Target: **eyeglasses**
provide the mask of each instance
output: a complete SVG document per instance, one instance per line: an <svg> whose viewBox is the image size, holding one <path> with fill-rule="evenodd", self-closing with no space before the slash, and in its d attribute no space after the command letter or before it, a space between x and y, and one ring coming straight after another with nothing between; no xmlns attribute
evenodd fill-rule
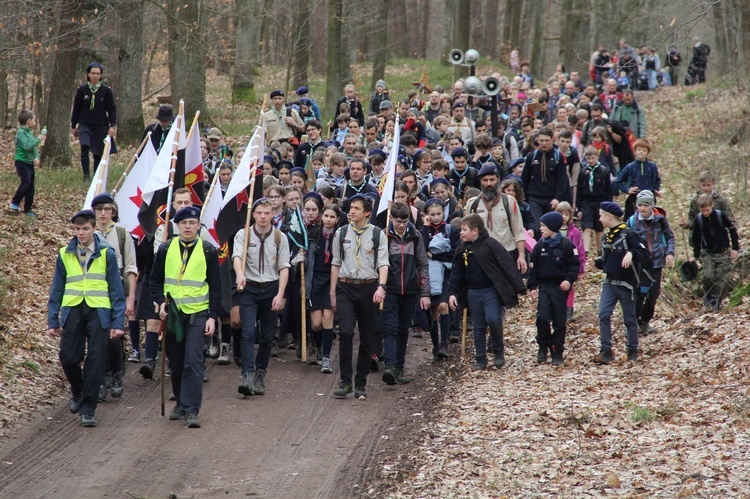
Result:
<svg viewBox="0 0 750 499"><path fill-rule="evenodd" d="M183 220L177 223L181 226L184 227L193 227L197 226L201 223L200 222L196 220Z"/></svg>
<svg viewBox="0 0 750 499"><path fill-rule="evenodd" d="M399 225L405 225L410 221L407 219L393 218L392 220L394 224Z"/></svg>
<svg viewBox="0 0 750 499"><path fill-rule="evenodd" d="M107 206L106 207L102 206L98 206L94 208L94 211L108 212L112 212L113 211L113 207Z"/></svg>
<svg viewBox="0 0 750 499"><path fill-rule="evenodd" d="M271 195L267 196L267 199L272 200L276 200L281 199L281 196L279 195Z"/></svg>

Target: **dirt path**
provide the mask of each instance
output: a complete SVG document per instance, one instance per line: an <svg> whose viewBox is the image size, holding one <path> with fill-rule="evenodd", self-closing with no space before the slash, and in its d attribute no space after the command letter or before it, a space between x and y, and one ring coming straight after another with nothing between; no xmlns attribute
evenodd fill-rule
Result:
<svg viewBox="0 0 750 499"><path fill-rule="evenodd" d="M399 428L406 425L428 399L421 387L429 372L423 368L429 357L426 339L410 341L411 354L406 367L422 364L416 383L387 389L376 372L369 376L367 401L333 399L332 392L338 383L338 373L322 375L317 368L292 361L295 353L285 350L278 359L272 359L267 378L267 395L242 398L236 391L240 370L234 366L217 366L210 361L211 382L204 386L201 430L187 430L181 423L161 417L159 411L159 382L142 380L134 364L128 364L125 395L119 400L109 399L97 409L98 428L82 429L77 418L67 411L67 398L56 397L56 403L28 423L14 438L0 443L0 497L129 497L166 497L172 492L178 497L227 497L250 496L273 497L344 497L368 490L359 481L367 479L367 466L381 441L398 439ZM391 436L383 439L383 431Z"/></svg>

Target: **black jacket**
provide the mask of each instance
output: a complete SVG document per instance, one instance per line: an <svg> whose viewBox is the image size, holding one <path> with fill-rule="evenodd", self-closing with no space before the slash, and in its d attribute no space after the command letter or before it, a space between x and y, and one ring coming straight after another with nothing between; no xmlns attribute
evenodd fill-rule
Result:
<svg viewBox="0 0 750 499"><path fill-rule="evenodd" d="M391 222L389 223L388 232L389 269L386 289L387 293L395 293L400 295L409 294L417 294L422 297L430 297L429 270L424 241L412 223L408 223L402 238L397 235Z"/></svg>
<svg viewBox="0 0 750 499"><path fill-rule="evenodd" d="M532 251L530 257L529 273L527 285L529 289L535 289L539 282L559 284L567 280L571 285L577 280L580 268L580 261L576 251L575 244L563 235L561 241L552 248L545 244L545 240L541 238Z"/></svg>
<svg viewBox="0 0 750 499"><path fill-rule="evenodd" d="M91 90L89 88L87 83L78 87L74 99L71 117L71 127L74 128L80 123L86 125L108 125L113 128L117 123L117 114L115 100L111 89L103 83L95 95L95 106L93 110L90 109Z"/></svg>
<svg viewBox="0 0 750 499"><path fill-rule="evenodd" d="M456 169L451 169L447 179L454 188L455 194L458 200L463 198L464 190L467 188L480 186L478 175L478 171L472 167L467 165L463 177L459 175Z"/></svg>
<svg viewBox="0 0 750 499"><path fill-rule="evenodd" d="M450 294L460 297L462 303L466 303L466 296L467 284L464 278L466 271L464 256L464 249L472 250L474 256L484 271L493 283L505 307L512 308L518 304L518 294L525 294L526 288L521 275L512 256L508 252L498 241L490 237L488 232L485 228L474 242L468 243L461 243L457 249L453 261L450 282Z"/></svg>
<svg viewBox="0 0 750 499"><path fill-rule="evenodd" d="M693 221L692 241L694 257L699 259L701 250L705 248L707 252L713 254L718 254L726 252L730 248L739 252L739 242L738 233L736 227L725 213L719 210L713 209L709 217L705 218L699 213Z"/></svg>
<svg viewBox="0 0 750 499"><path fill-rule="evenodd" d="M157 153L159 152L163 145L162 141L165 140L171 128L171 125L165 130L161 127L159 122L155 122L147 126L144 131L141 140L145 138L150 131L151 133L151 141L154 148Z"/></svg>
<svg viewBox="0 0 750 499"><path fill-rule="evenodd" d="M622 261L628 251L632 253L633 257L632 261L644 263L650 259L650 254L639 235L635 230L627 228L624 222L617 226L609 229L603 237L602 250L602 257L596 260L596 265L606 274L605 279L624 281L636 285L636 277L633 267L623 268ZM607 240L612 233L611 243Z"/></svg>
<svg viewBox="0 0 750 499"><path fill-rule="evenodd" d="M526 189L526 195L527 199L531 197L562 201L572 201L567 166L559 151L554 147L545 153L540 150L529 153L526 157L524 167L521 174L522 182ZM545 169L541 168L543 158L545 162Z"/></svg>

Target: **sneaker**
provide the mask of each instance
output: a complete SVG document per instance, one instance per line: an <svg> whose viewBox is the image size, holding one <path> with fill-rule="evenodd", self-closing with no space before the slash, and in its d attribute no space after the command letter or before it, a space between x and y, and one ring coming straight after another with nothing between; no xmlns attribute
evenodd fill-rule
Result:
<svg viewBox="0 0 750 499"><path fill-rule="evenodd" d="M497 370L501 368L505 365L506 361L505 362L504 354L499 354L494 357L494 366Z"/></svg>
<svg viewBox="0 0 750 499"><path fill-rule="evenodd" d="M69 409L72 414L76 414L79 411L81 403L81 396L80 394L78 395L71 395L69 402Z"/></svg>
<svg viewBox="0 0 750 499"><path fill-rule="evenodd" d="M203 373L202 382L204 383L208 383L209 381L209 376L207 368L205 363L204 362L203 369Z"/></svg>
<svg viewBox="0 0 750 499"><path fill-rule="evenodd" d="M289 341L289 336L287 335L282 335L280 332L278 336L278 340L276 343L279 349L284 349L288 348L290 344Z"/></svg>
<svg viewBox="0 0 750 499"><path fill-rule="evenodd" d="M323 355L322 348L317 348L316 350L316 354L315 358L317 366L322 366L323 364Z"/></svg>
<svg viewBox="0 0 750 499"><path fill-rule="evenodd" d="M37 219L38 217L36 213L35 212L30 210L31 211L26 212L26 216L31 217L29 218Z"/></svg>
<svg viewBox="0 0 750 499"><path fill-rule="evenodd" d="M317 365L317 348L313 347L314 348L308 348L307 364L310 365Z"/></svg>
<svg viewBox="0 0 750 499"><path fill-rule="evenodd" d="M449 358L451 356L449 352L448 346L449 345L445 344L441 346L437 352L436 356L438 360L441 360Z"/></svg>
<svg viewBox="0 0 750 499"><path fill-rule="evenodd" d="M324 357L323 356L321 365L322 365L321 369L321 373L329 374L333 373L333 370L330 361L329 357Z"/></svg>
<svg viewBox="0 0 750 499"><path fill-rule="evenodd" d="M357 399L362 400L366 400L367 396L365 387L356 387L354 391L354 398Z"/></svg>
<svg viewBox="0 0 750 499"><path fill-rule="evenodd" d="M217 359L217 365L229 365L229 351L230 345L227 343L221 343L220 353Z"/></svg>
<svg viewBox="0 0 750 499"><path fill-rule="evenodd" d="M144 366L141 366L139 372L143 377L145 379L153 379L154 374L156 365L155 360L151 359L146 359Z"/></svg>
<svg viewBox="0 0 750 499"><path fill-rule="evenodd" d="M253 381L254 387L254 393L257 395L264 395L266 389L264 381L266 372L265 370L260 369L256 370Z"/></svg>
<svg viewBox="0 0 750 499"><path fill-rule="evenodd" d="M290 342L289 342L286 347L287 350L296 350L298 347L298 343L294 341Z"/></svg>
<svg viewBox="0 0 750 499"><path fill-rule="evenodd" d="M138 350L133 349L130 355L127 360L128 362L135 363L139 363L140 361L140 354Z"/></svg>
<svg viewBox="0 0 750 499"><path fill-rule="evenodd" d="M637 350L628 350L627 355L627 360L631 362L638 360L639 354Z"/></svg>
<svg viewBox="0 0 750 499"><path fill-rule="evenodd" d="M411 382L412 378L407 377L404 372L404 367L399 367L401 368L397 368L395 372L396 376L396 382L399 384L407 384Z"/></svg>
<svg viewBox="0 0 750 499"><path fill-rule="evenodd" d="M460 341L460 334L457 332L451 332L451 334L449 338L449 342L453 344L461 342Z"/></svg>
<svg viewBox="0 0 750 499"><path fill-rule="evenodd" d="M382 381L389 386L393 386L397 384L396 377L396 367L390 365L386 366L386 367L382 376Z"/></svg>
<svg viewBox="0 0 750 499"><path fill-rule="evenodd" d="M377 354L372 354L371 360L370 371L373 372L378 372L379 370L379 360Z"/></svg>
<svg viewBox="0 0 750 499"><path fill-rule="evenodd" d="M548 356L547 347L540 346L538 349L537 358L537 363L542 364L546 363L547 361Z"/></svg>
<svg viewBox="0 0 750 499"><path fill-rule="evenodd" d="M217 359L219 355L220 349L219 351L219 347L214 341L212 337L211 342L211 343L208 349L208 356L212 359Z"/></svg>
<svg viewBox="0 0 750 499"><path fill-rule="evenodd" d="M417 338L423 338L423 331L422 329L418 327L414 327L412 331L412 337Z"/></svg>
<svg viewBox="0 0 750 499"><path fill-rule="evenodd" d="M113 375L112 381L111 394L113 398L119 398L123 396L124 389L121 372L119 371Z"/></svg>
<svg viewBox="0 0 750 499"><path fill-rule="evenodd" d="M178 404L176 404L173 409L168 416L169 420L179 420L185 418L185 413Z"/></svg>
<svg viewBox="0 0 750 499"><path fill-rule="evenodd" d="M553 354L551 364L557 366L563 365L564 363L564 359L562 354Z"/></svg>
<svg viewBox="0 0 750 499"><path fill-rule="evenodd" d="M84 182L87 183L91 181L90 175L86 174L84 174L83 179Z"/></svg>
<svg viewBox="0 0 750 499"><path fill-rule="evenodd" d="M478 371L482 371L486 369L487 365L487 361L485 360L478 360L471 366L473 370Z"/></svg>
<svg viewBox="0 0 750 499"><path fill-rule="evenodd" d="M348 394L352 393L352 386L349 382L341 381L338 388L334 392L334 398L343 399L347 398Z"/></svg>
<svg viewBox="0 0 750 499"><path fill-rule="evenodd" d="M20 206L11 202L10 202L8 206L10 210L17 212L20 211Z"/></svg>
<svg viewBox="0 0 750 499"><path fill-rule="evenodd" d="M241 376L241 383L238 388L238 392L244 396L251 396L255 394L253 380L253 373L243 373Z"/></svg>
<svg viewBox="0 0 750 499"><path fill-rule="evenodd" d="M611 363L615 360L611 349L601 349L599 353L593 357L593 362L597 364L602 364L606 365Z"/></svg>
<svg viewBox="0 0 750 499"><path fill-rule="evenodd" d="M81 418L81 426L84 427L96 427L97 423L94 417L93 416L85 415L81 415L80 420Z"/></svg>
<svg viewBox="0 0 750 499"><path fill-rule="evenodd" d="M199 419L198 418L197 414L193 413L187 413L185 416L185 426L188 428L199 428L201 427L201 423Z"/></svg>
<svg viewBox="0 0 750 499"><path fill-rule="evenodd" d="M105 384L101 384L99 389L98 398L98 402L101 403L105 401L107 397L108 393L108 392L107 388Z"/></svg>

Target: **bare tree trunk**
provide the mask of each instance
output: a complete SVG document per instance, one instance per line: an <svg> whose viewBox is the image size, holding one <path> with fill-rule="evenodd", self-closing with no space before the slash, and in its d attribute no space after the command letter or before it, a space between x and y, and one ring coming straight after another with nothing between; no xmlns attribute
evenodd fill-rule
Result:
<svg viewBox="0 0 750 499"><path fill-rule="evenodd" d="M522 24L521 22L522 16L522 3L512 0L508 0L505 12L505 20L503 38L503 42L508 46L510 51L516 48L521 49L521 41L520 36Z"/></svg>
<svg viewBox="0 0 750 499"><path fill-rule="evenodd" d="M4 69L0 69L0 134L6 128L8 121L9 100L8 81L8 73Z"/></svg>
<svg viewBox="0 0 750 499"><path fill-rule="evenodd" d="M471 0L457 0L457 10L456 21L454 25L454 43L455 47L465 52L470 48L471 6ZM462 66L454 66L454 74L456 77L469 75L469 69Z"/></svg>
<svg viewBox="0 0 750 499"><path fill-rule="evenodd" d="M232 85L233 102L245 102L252 103L256 102L255 87L255 68L259 61L254 58L258 48L261 28L258 24L259 14L257 0L236 0L236 55L234 65Z"/></svg>
<svg viewBox="0 0 750 499"><path fill-rule="evenodd" d="M60 5L57 49L53 58L54 92L49 92L48 101L47 116L45 122L49 130L45 145L42 151L42 161L52 167L65 166L71 166L70 121L71 103L76 85L77 64L80 51L80 39L82 3L80 0L63 0Z"/></svg>
<svg viewBox="0 0 750 499"><path fill-rule="evenodd" d="M344 84L348 66L347 55L343 33L345 21L344 16L344 0L329 0L328 23L328 38L327 42L328 48L327 68L326 81L326 113L329 117L334 114L336 109L336 104L341 93Z"/></svg>
<svg viewBox="0 0 750 499"><path fill-rule="evenodd" d="M451 64L448 58L450 52L456 47L454 42L455 38L454 27L455 21L456 3L455 5L456 0L445 0L445 5L443 18L445 23L443 30L444 37L443 38L443 56L441 59L441 64L446 66Z"/></svg>
<svg viewBox="0 0 750 499"><path fill-rule="evenodd" d="M137 144L143 132L144 122L142 106L143 42L143 16L145 4L143 0L128 0L120 11L121 19L121 31L119 59L120 66L119 70L121 87L118 93L119 100L118 107L118 140L126 145L133 145Z"/></svg>
<svg viewBox="0 0 750 499"><path fill-rule="evenodd" d="M293 2L293 11L294 15L292 32L291 33L294 38L294 42L291 59L291 78L294 89L308 84L308 69L310 60L311 42L310 34L311 28L311 14L312 14L310 2L306 1Z"/></svg>
<svg viewBox="0 0 750 499"><path fill-rule="evenodd" d="M402 41L407 40L406 13L406 9L410 7L411 2L395 1L392 5L392 13L393 33L398 34ZM399 58L408 57L408 43L402 43L395 43L392 49L394 56Z"/></svg>
<svg viewBox="0 0 750 499"><path fill-rule="evenodd" d="M372 31L372 45L373 52L372 56L373 62L373 68L371 82L371 88L375 89L375 83L381 79L385 80L385 70L387 62L389 45L389 30L388 15L390 11L391 4L391 0L373 0L375 25Z"/></svg>
<svg viewBox="0 0 750 499"><path fill-rule="evenodd" d="M170 86L173 104L176 110L180 98L185 100L185 119L190 120L196 111L201 110L201 121L205 123L211 123L211 119L206 102L206 81L203 35L205 17L204 6L202 0L170 0L168 9L169 49L170 61L174 61L170 66Z"/></svg>
<svg viewBox="0 0 750 499"><path fill-rule="evenodd" d="M497 56L498 19L499 5L499 0L488 0L485 4L483 16L485 20L483 44L482 45L482 50L483 54L491 59L495 60Z"/></svg>
<svg viewBox="0 0 750 499"><path fill-rule="evenodd" d="M531 31L529 35L531 40L530 63L531 61L531 73L537 75L539 84L543 84L542 73L542 56L543 50L542 46L544 34L543 29L543 20L545 5L544 0L534 0L534 5L532 9L533 14Z"/></svg>

